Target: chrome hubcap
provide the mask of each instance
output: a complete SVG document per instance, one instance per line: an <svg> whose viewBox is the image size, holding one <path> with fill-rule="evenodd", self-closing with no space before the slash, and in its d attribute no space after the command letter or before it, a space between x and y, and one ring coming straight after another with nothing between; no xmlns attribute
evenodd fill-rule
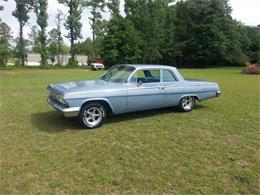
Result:
<svg viewBox="0 0 260 195"><path fill-rule="evenodd" d="M99 124L101 122L103 115L102 117L102 112L100 108L96 107L92 107L86 110L85 111L83 115L83 118L84 122L91 126L95 126Z"/></svg>
<svg viewBox="0 0 260 195"><path fill-rule="evenodd" d="M193 106L193 97L189 96L188 97L184 97L182 100L182 105L183 109L187 111L187 110L191 110Z"/></svg>

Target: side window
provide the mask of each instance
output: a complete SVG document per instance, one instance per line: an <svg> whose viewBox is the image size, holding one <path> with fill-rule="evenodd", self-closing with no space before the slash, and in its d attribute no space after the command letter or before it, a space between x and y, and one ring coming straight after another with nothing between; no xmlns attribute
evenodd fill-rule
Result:
<svg viewBox="0 0 260 195"><path fill-rule="evenodd" d="M172 72L167 70L163 70L163 82L176 82L176 79Z"/></svg>
<svg viewBox="0 0 260 195"><path fill-rule="evenodd" d="M133 77L131 78L131 82L137 82L142 81L142 83L149 83L160 82L160 70L139 70L141 71L137 71Z"/></svg>

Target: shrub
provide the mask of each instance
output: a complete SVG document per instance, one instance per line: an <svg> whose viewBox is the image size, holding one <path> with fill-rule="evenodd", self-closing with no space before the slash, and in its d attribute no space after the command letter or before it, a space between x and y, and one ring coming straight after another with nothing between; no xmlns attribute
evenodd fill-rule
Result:
<svg viewBox="0 0 260 195"><path fill-rule="evenodd" d="M253 64L249 61L248 61L244 64L246 64L246 66L241 72L241 73L248 74L260 74L260 66L255 63Z"/></svg>

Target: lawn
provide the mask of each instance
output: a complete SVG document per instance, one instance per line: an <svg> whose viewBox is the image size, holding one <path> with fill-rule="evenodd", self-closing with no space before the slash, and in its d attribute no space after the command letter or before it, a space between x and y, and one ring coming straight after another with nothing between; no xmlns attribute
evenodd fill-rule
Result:
<svg viewBox="0 0 260 195"><path fill-rule="evenodd" d="M49 83L75 80L94 79L103 72L93 72L79 69L69 70L0 70L0 81L1 89L0 94L1 164L0 194L27 194L46 193L61 194L70 193L74 194L99 193L179 193L186 194L190 193L217 194L260 194L259 186L260 172L260 77L256 75L239 75L240 69L234 68L221 68L217 69L180 70L185 77L209 80L218 82L223 92L221 97L198 103L193 111L189 113L182 113L173 108L134 113L115 116L110 116L101 128L94 130L82 130L75 119L66 119L48 105L46 101L47 92L46 87Z"/></svg>

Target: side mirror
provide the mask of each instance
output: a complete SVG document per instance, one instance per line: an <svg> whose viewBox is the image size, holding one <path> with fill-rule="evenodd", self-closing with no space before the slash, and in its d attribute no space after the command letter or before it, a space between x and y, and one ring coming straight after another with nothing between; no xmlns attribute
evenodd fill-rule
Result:
<svg viewBox="0 0 260 195"><path fill-rule="evenodd" d="M140 79L137 83L137 85L138 87L142 85L143 83Z"/></svg>

